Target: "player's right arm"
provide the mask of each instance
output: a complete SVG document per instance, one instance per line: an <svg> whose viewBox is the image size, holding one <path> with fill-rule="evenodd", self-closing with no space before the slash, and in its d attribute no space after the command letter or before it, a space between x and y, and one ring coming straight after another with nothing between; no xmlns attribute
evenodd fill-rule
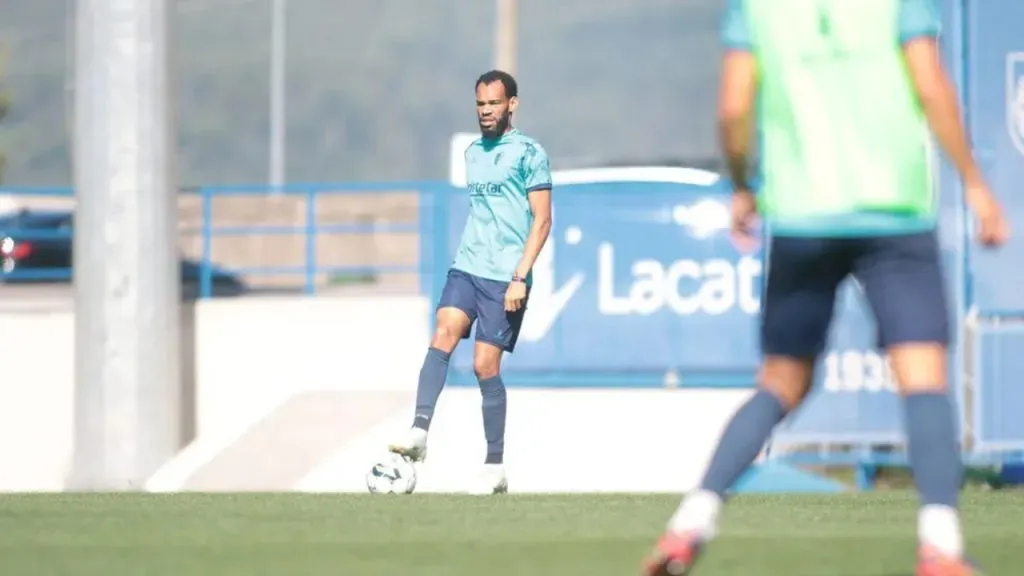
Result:
<svg viewBox="0 0 1024 576"><path fill-rule="evenodd" d="M956 89L943 64L938 38L940 27L939 17L933 0L901 0L900 38L910 79L934 134L968 186L984 184L984 178L973 157L961 115Z"/></svg>
<svg viewBox="0 0 1024 576"><path fill-rule="evenodd" d="M718 110L719 133L722 150L730 178L734 188L731 204L732 228L736 239L744 245L751 247L755 245L754 219L756 212L756 205L749 179L750 158L754 132L756 101L758 86L757 62L754 55L751 34L743 6L743 0L728 0L722 23L722 42L726 50L722 63Z"/></svg>
<svg viewBox="0 0 1024 576"><path fill-rule="evenodd" d="M998 202L987 186L984 176L974 158L962 118L956 89L943 64L938 37L941 28L939 12L934 0L901 0L900 39L910 79L933 133L963 179L967 200L980 222L982 241L987 244L1002 244L1008 233Z"/></svg>
<svg viewBox="0 0 1024 576"><path fill-rule="evenodd" d="M722 60L721 81L718 106L718 118L720 142L731 180L738 191L749 192L750 186L748 170L752 144L754 138L755 104L758 88L757 63L753 51L751 35L744 11L742 0L729 0L723 19L721 32L725 53Z"/></svg>

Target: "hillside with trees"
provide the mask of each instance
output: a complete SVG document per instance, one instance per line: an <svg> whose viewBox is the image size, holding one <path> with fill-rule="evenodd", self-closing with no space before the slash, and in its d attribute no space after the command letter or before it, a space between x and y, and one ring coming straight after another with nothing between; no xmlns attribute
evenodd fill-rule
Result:
<svg viewBox="0 0 1024 576"><path fill-rule="evenodd" d="M389 180L443 178L447 170L448 140L453 131L474 130L472 83L492 62L493 3L476 0L289 0L287 13L288 179L292 181ZM714 154L713 116L718 52L717 29L723 0L521 0L520 80L522 112L519 124L544 143L557 166L668 158L706 158ZM179 0L175 20L179 142L182 184L261 182L267 179L270 0ZM0 0L0 37L8 56L3 84L13 98L10 110L0 127L0 148L7 157L6 184L63 185L70 181L69 130L74 87L72 30L74 23L65 0Z"/></svg>

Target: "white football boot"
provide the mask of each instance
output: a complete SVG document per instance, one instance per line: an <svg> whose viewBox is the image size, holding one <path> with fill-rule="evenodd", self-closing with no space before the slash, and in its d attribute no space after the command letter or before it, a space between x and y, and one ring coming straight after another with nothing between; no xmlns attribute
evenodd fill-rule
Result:
<svg viewBox="0 0 1024 576"><path fill-rule="evenodd" d="M390 452L404 456L413 462L422 462L426 459L427 453L427 431L416 427L412 427L404 433L402 437L394 443L390 444L388 448Z"/></svg>
<svg viewBox="0 0 1024 576"><path fill-rule="evenodd" d="M490 495L507 493L508 489L508 482L503 464L485 464L483 469L475 479L471 485L468 492L473 495Z"/></svg>

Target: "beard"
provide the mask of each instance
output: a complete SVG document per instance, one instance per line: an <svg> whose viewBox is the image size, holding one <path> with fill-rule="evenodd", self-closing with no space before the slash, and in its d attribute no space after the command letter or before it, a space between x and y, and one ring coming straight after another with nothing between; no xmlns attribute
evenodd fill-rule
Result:
<svg viewBox="0 0 1024 576"><path fill-rule="evenodd" d="M496 118L495 123L489 127L485 127L478 122L482 136L488 139L494 139L500 136L506 132L509 126L509 114L504 115Z"/></svg>

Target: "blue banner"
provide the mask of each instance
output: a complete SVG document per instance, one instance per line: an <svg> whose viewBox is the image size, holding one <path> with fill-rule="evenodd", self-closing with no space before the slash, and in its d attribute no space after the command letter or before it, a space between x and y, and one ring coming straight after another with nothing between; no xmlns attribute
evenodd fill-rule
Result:
<svg viewBox="0 0 1024 576"><path fill-rule="evenodd" d="M555 194L553 229L547 246L535 266L531 297L517 349L504 363L505 380L514 385L571 386L624 386L643 387L672 385L751 386L757 362L757 317L762 287L762 264L759 255L742 255L729 240L728 190L721 185L633 181L559 185ZM456 191L450 203L450 250L457 245L466 213L466 199ZM471 346L461 346L452 359L454 383L476 382L458 377L471 375Z"/></svg>
<svg viewBox="0 0 1024 576"><path fill-rule="evenodd" d="M1015 235L1007 247L995 252L972 246L970 253L972 276L971 288L973 300L982 314L1024 313L1024 267L1019 266L1024 257L1024 196L1021 185L1024 180L1024 36L1021 32L1021 24L1024 20L1024 2L969 2L967 39L968 71L967 77L971 88L966 92L968 115L976 154L1009 216Z"/></svg>
<svg viewBox="0 0 1024 576"><path fill-rule="evenodd" d="M553 234L534 269L535 281L517 351L505 360L504 379L511 386L628 387L751 387L759 360L757 324L764 270L760 252L746 255L733 246L728 231L728 189L721 185L629 181L584 183L557 186ZM842 293L828 354L822 359L814 398L780 430L780 442L818 438L893 441L902 436L899 404L883 356L877 350L875 322L852 283ZM955 190L944 195L943 248L950 266L955 268L961 256L958 234L962 216ZM458 243L467 212L467 200L457 188L447 203L447 262ZM476 386L472 371L472 346L461 345L452 358L452 384ZM950 294L960 294L961 281L950 279ZM959 308L954 305L951 318L958 327Z"/></svg>

